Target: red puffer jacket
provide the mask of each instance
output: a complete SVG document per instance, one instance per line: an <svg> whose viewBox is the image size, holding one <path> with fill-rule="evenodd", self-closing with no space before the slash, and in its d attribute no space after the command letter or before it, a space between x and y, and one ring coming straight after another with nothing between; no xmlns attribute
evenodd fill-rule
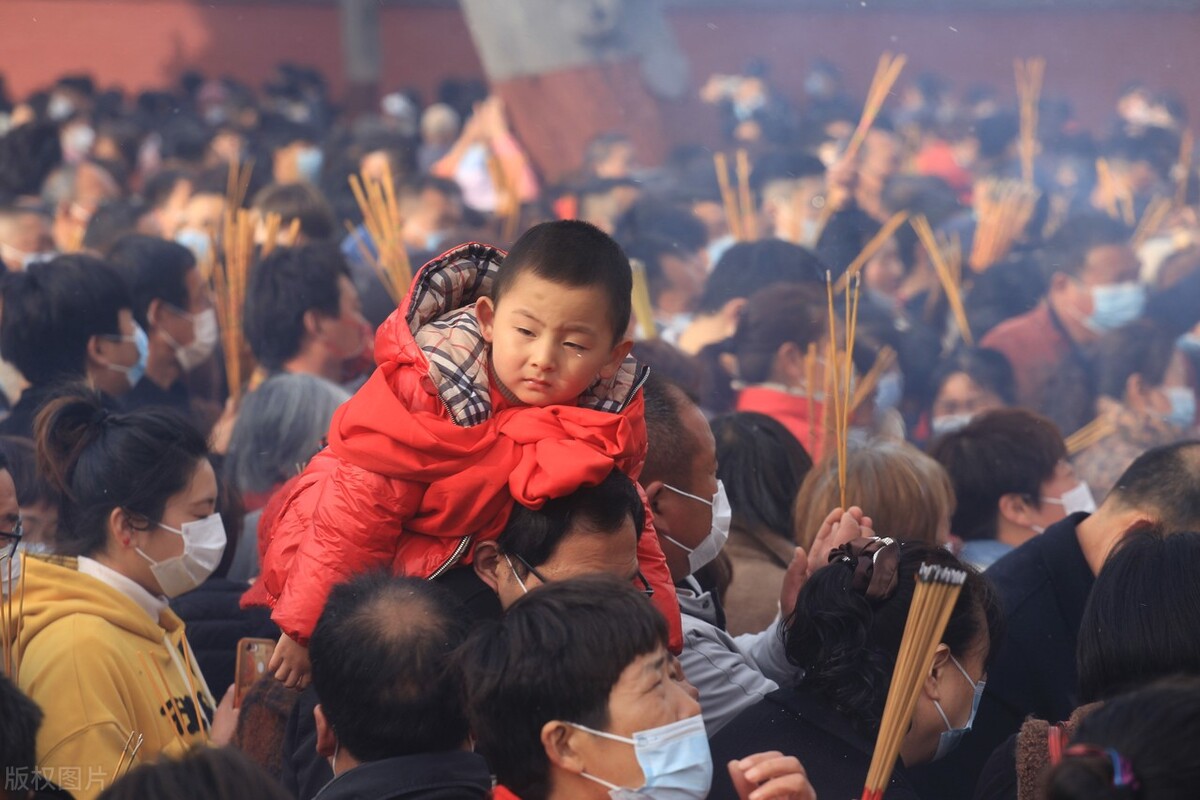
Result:
<svg viewBox="0 0 1200 800"><path fill-rule="evenodd" d="M376 336L376 372L332 418L328 447L312 459L304 473L284 487L285 497L265 510L258 534L264 549L261 578L242 603L271 605L273 619L293 640L307 644L331 587L369 569L387 567L394 573L434 578L454 565L469 562L473 543L498 537L506 522L514 499L531 508L604 479L615 465L636 480L645 458L646 442L641 386L646 374L631 357L612 379L595 384L574 406L507 407L489 385L488 353L474 313L474 301L488 291L505 254L486 245L466 244L447 252L422 268L404 304L381 326ZM681 643L679 612L669 572L648 515L638 552L641 571L655 588L654 601L669 621L673 646Z"/></svg>

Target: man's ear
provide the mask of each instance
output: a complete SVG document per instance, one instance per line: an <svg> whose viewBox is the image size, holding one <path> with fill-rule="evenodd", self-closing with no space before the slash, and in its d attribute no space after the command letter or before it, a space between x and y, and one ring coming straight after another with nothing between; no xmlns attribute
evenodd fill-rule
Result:
<svg viewBox="0 0 1200 800"><path fill-rule="evenodd" d="M147 307L146 316L148 325L152 328L157 328L160 324L160 319L164 309L164 303L160 298L154 298Z"/></svg>
<svg viewBox="0 0 1200 800"><path fill-rule="evenodd" d="M540 738L549 761L552 765L565 771L577 774L582 773L585 769L584 759L575 747L576 736L585 735L574 727L560 721L553 720L545 723L542 728Z"/></svg>
<svg viewBox="0 0 1200 800"><path fill-rule="evenodd" d="M493 301L490 297L485 296L477 299L475 306L476 315L480 325L480 329L482 337L486 342L491 343L494 337L495 305Z"/></svg>
<svg viewBox="0 0 1200 800"><path fill-rule="evenodd" d="M1125 398L1116 398L1127 403L1131 409L1137 412L1145 412L1148 404L1146 397L1145 383L1141 375L1136 372L1128 376L1125 387Z"/></svg>
<svg viewBox="0 0 1200 800"><path fill-rule="evenodd" d="M321 322L321 314L315 309L308 309L304 314L302 318L305 334L314 337L320 336Z"/></svg>
<svg viewBox="0 0 1200 800"><path fill-rule="evenodd" d="M613 348L609 359L600 371L600 376L606 380L610 379L616 374L620 367L632 350L634 343L631 338L625 338Z"/></svg>
<svg viewBox="0 0 1200 800"><path fill-rule="evenodd" d="M1014 524L1024 527L1028 527L1030 523L1029 517L1030 507L1022 495L1015 493L1006 493L999 498L997 509L1002 518Z"/></svg>
<svg viewBox="0 0 1200 800"><path fill-rule="evenodd" d="M644 489L649 507L657 515L659 511L658 501L665 489L663 481L653 481L645 485Z"/></svg>
<svg viewBox="0 0 1200 800"><path fill-rule="evenodd" d="M923 683L922 691L930 701L940 701L940 683L950 665L950 649L943 643L938 643L930 671Z"/></svg>
<svg viewBox="0 0 1200 800"><path fill-rule="evenodd" d="M87 360L101 364L108 362L102 355L102 338L98 335L93 335L88 339L86 347Z"/></svg>
<svg viewBox="0 0 1200 800"><path fill-rule="evenodd" d="M778 372L787 379L787 383L792 386L799 386L806 380L805 369L805 353L801 352L800 348L795 342L786 342L779 347L776 353L773 365Z"/></svg>
<svg viewBox="0 0 1200 800"><path fill-rule="evenodd" d="M501 557L497 543L493 541L481 541L475 545L472 560L473 567L477 576L494 591L498 593L498 588L500 580L499 571L499 564Z"/></svg>
<svg viewBox="0 0 1200 800"><path fill-rule="evenodd" d="M322 706L319 704L314 707L313 713L317 735L316 744L316 752L324 758L331 758L335 753L338 744L336 736L324 713Z"/></svg>

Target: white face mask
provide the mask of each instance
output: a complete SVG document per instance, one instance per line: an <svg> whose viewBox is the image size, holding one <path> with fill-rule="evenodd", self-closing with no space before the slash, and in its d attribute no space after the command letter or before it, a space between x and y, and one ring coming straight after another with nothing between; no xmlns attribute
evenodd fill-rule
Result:
<svg viewBox="0 0 1200 800"><path fill-rule="evenodd" d="M970 413L962 413L937 416L933 417L931 423L932 431L935 436L939 436L960 430L971 422L974 415Z"/></svg>
<svg viewBox="0 0 1200 800"><path fill-rule="evenodd" d="M1076 487L1066 492L1059 498L1043 498L1043 502L1062 506L1066 516L1078 512L1095 513L1097 506L1087 484L1081 481Z"/></svg>
<svg viewBox="0 0 1200 800"><path fill-rule="evenodd" d="M173 349L176 360L185 372L189 372L207 360L215 349L219 335L218 323L215 309L210 308L195 315L176 310L176 313L187 318L192 322L194 335L191 344L181 346L162 326L157 329Z"/></svg>
<svg viewBox="0 0 1200 800"><path fill-rule="evenodd" d="M152 572L165 596L173 598L195 589L211 575L221 560L227 540L224 526L219 514L214 513L202 520L184 523L181 529L175 529L161 523L157 526L184 538L184 550L182 554L157 562L138 547L135 551L150 563Z"/></svg>
<svg viewBox="0 0 1200 800"><path fill-rule="evenodd" d="M702 541L694 548L690 548L664 533L663 537L687 553L689 564L690 574L693 574L716 558L728 539L731 520L731 508L722 482L718 479L716 493L711 501L686 492L664 483L664 487L676 493L712 507L712 522L710 531Z"/></svg>
<svg viewBox="0 0 1200 800"><path fill-rule="evenodd" d="M583 777L608 788L611 800L700 800L707 797L711 784L713 770L711 754L702 715L697 715L677 722L635 733L632 739L592 729L575 723L569 724L592 735L632 745L643 774L644 783L640 789L623 788L586 772L581 773Z"/></svg>

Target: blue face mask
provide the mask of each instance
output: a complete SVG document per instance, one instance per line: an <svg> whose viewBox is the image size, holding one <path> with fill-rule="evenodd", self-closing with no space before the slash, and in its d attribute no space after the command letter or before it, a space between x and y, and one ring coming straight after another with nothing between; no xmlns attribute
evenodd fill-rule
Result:
<svg viewBox="0 0 1200 800"><path fill-rule="evenodd" d="M1182 430L1190 429L1195 422L1196 414L1196 399L1194 390L1188 387L1177 386L1163 387L1163 390L1171 404L1171 409L1163 418L1171 425Z"/></svg>
<svg viewBox="0 0 1200 800"><path fill-rule="evenodd" d="M625 788L584 772L582 776L608 788L611 800L701 800L708 796L713 772L712 759L702 715L697 715L674 723L635 733L632 739L570 723L575 727L596 736L632 745L643 774L643 787L636 789Z"/></svg>
<svg viewBox="0 0 1200 800"><path fill-rule="evenodd" d="M971 729L979 707L986 682L982 680L975 682L957 660L951 654L950 659L968 682L974 686L974 693L971 712L966 724L960 728L954 728L938 701L934 701L935 708L941 716L948 730L941 733L933 761L937 761L947 755L957 747L961 740Z"/></svg>
<svg viewBox="0 0 1200 800"><path fill-rule="evenodd" d="M116 364L105 364L107 368L124 373L131 389L136 386L145 374L147 363L149 346L148 337L144 330L138 324L134 323L134 333L132 337L117 336L109 338L119 341L134 341L138 354L138 360L131 366Z"/></svg>
<svg viewBox="0 0 1200 800"><path fill-rule="evenodd" d="M202 263L207 260L211 247L211 238L202 231L191 229L182 229L175 235L175 242L187 248L192 252L198 263Z"/></svg>
<svg viewBox="0 0 1200 800"><path fill-rule="evenodd" d="M316 147L307 147L300 150L296 155L296 166L301 178L310 184L317 185L320 179L323 162L323 153L321 149Z"/></svg>
<svg viewBox="0 0 1200 800"><path fill-rule="evenodd" d="M1185 354L1193 358L1200 358L1200 335L1193 333L1187 333L1180 337L1176 343L1176 347Z"/></svg>
<svg viewBox="0 0 1200 800"><path fill-rule="evenodd" d="M1146 298L1146 289L1144 285L1135 281L1101 285L1092 288L1093 312L1083 323L1095 333L1102 333L1116 329L1138 318L1144 309Z"/></svg>
<svg viewBox="0 0 1200 800"><path fill-rule="evenodd" d="M881 412L899 407L903 396L903 377L901 373L892 372L884 375L877 384L874 401L876 410Z"/></svg>

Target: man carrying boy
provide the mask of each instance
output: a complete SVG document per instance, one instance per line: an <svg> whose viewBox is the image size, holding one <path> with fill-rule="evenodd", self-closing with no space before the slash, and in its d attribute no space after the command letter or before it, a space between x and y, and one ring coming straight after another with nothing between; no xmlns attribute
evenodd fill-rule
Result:
<svg viewBox="0 0 1200 800"><path fill-rule="evenodd" d="M390 568L392 573L431 578L468 559L472 544L499 536L514 500L530 508L604 479L615 466L636 479L647 449L640 388L647 373L628 357L633 344L628 336L632 279L627 258L609 237L586 222L566 221L537 225L520 238L509 255L476 243L456 248L422 268L404 305L377 331L377 371L333 419L327 449L315 456L277 509L264 515L268 541L261 582L283 634L270 668L289 687L304 684L308 673L306 645L331 586L375 566ZM656 589L654 600L678 634L678 609L658 541L648 526L639 543L640 570Z"/></svg>

